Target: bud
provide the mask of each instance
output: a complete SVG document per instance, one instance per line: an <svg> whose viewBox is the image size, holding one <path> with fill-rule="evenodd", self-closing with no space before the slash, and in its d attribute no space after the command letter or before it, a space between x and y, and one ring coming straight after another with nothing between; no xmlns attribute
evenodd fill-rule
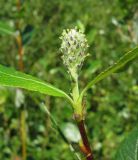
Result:
<svg viewBox="0 0 138 160"><path fill-rule="evenodd" d="M83 63L83 62L85 58L88 54L86 53L88 46L87 41L85 36L82 32L77 30L78 29L66 29L68 30L64 30L61 37L60 38L62 41L61 47L61 51L63 54L62 56L63 62L68 69L69 72L75 81L78 77L78 72L81 67L82 67Z"/></svg>

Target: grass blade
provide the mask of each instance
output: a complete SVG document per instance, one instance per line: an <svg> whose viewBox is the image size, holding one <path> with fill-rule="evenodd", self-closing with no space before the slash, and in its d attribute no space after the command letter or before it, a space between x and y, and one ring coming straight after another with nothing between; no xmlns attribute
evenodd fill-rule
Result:
<svg viewBox="0 0 138 160"><path fill-rule="evenodd" d="M1 34L5 34L14 35L14 33L15 33L13 28L8 25L8 24L4 22L0 22L0 32Z"/></svg>

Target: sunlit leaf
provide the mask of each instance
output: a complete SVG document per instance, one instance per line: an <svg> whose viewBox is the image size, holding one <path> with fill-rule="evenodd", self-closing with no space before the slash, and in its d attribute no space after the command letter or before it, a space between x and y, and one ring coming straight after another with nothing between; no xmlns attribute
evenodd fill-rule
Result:
<svg viewBox="0 0 138 160"><path fill-rule="evenodd" d="M66 97L69 101L70 99L70 98L66 93L59 89L55 87L50 84L44 82L36 78L31 76L14 70L0 65L0 85L2 86L17 87L22 88L33 91L37 91L41 93L53 96L62 97Z"/></svg>

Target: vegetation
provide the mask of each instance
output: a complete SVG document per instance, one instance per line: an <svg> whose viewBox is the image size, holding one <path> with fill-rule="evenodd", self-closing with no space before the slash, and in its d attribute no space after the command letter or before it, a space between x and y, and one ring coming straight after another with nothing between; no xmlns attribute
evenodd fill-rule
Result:
<svg viewBox="0 0 138 160"><path fill-rule="evenodd" d="M137 27L138 16L137 9L138 4L135 0L123 1L116 0L112 3L107 1L97 2L95 0L77 1L69 1L56 0L48 2L36 0L33 4L27 1L18 1L8 2L1 1L1 6L5 6L0 12L2 18L0 24L0 37L1 41L0 48L1 55L0 56L0 80L0 112L1 116L0 133L0 159L20 159L24 160L31 159L51 159L49 160L64 159L70 160L77 159L84 159L91 160L95 159L102 160L114 159L121 160L138 159L138 154L137 113L138 95L137 76L137 65L138 49L137 44L138 40ZM127 133L133 130L126 139ZM21 71L16 71L10 67L17 69ZM26 90L36 91L38 92L29 92ZM72 29L76 26L79 29ZM67 28L71 28L68 30L63 30ZM61 40L57 37L61 36ZM124 138L124 142L120 145ZM15 89L8 87L15 87ZM52 98L53 96L58 98Z"/></svg>

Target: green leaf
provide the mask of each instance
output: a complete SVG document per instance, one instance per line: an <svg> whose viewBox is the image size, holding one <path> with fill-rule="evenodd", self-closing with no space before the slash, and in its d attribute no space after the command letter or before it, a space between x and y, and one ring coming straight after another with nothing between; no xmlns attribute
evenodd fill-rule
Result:
<svg viewBox="0 0 138 160"><path fill-rule="evenodd" d="M36 78L31 76L14 70L10 68L5 67L1 65L0 66L0 85L2 86L17 87L33 91L37 91L41 93L53 96L61 97L65 97L66 98L70 101L71 101L71 99L66 93L61 90L57 88Z"/></svg>
<svg viewBox="0 0 138 160"><path fill-rule="evenodd" d="M130 63L126 63L128 64L126 65L120 69L119 69L114 73L120 73L124 72L129 68L132 63L133 62L128 62Z"/></svg>
<svg viewBox="0 0 138 160"><path fill-rule="evenodd" d="M51 120L54 125L55 128L58 132L61 137L64 141L64 142L68 144L71 151L76 157L78 160L81 160L80 155L78 155L78 152L77 154L76 149L73 144L69 139L66 134L65 132L64 134L64 129L61 128L61 124L58 124L58 123L55 118L49 111L46 105L42 103L40 106L43 112L44 110L45 114L46 112L47 114ZM74 125L71 129L70 127L71 130L73 128L74 130ZM78 135L78 131L75 130L77 133ZM68 134L70 137L69 133L68 131Z"/></svg>
<svg viewBox="0 0 138 160"><path fill-rule="evenodd" d="M138 128L137 128L133 130L124 141L119 148L116 154L115 159L116 160L138 160Z"/></svg>
<svg viewBox="0 0 138 160"><path fill-rule="evenodd" d="M13 28L8 24L4 22L0 22L0 34L5 34L14 35L15 32Z"/></svg>
<svg viewBox="0 0 138 160"><path fill-rule="evenodd" d="M124 72L129 68L137 57L134 59L133 59L127 63L121 68L116 71L115 72L115 73L119 73Z"/></svg>
<svg viewBox="0 0 138 160"><path fill-rule="evenodd" d="M132 50L128 52L123 56L115 63L104 71L100 73L97 77L88 83L84 89L81 94L82 97L85 92L86 91L92 86L100 81L113 73L114 73L118 70L119 70L125 66L131 61L136 59L137 56L138 58L138 47L137 47Z"/></svg>

